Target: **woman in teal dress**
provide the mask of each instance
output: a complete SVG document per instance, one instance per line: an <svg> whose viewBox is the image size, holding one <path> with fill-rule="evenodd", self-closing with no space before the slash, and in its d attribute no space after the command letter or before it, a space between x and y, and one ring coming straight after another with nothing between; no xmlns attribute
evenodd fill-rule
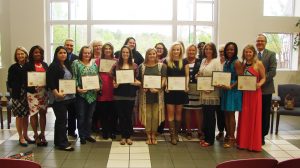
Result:
<svg viewBox="0 0 300 168"><path fill-rule="evenodd" d="M242 103L242 92L238 90L237 89L237 79L238 75L242 73L242 65L240 61L238 59L237 52L238 54L238 49L237 45L233 42L228 42L225 46L224 50L224 54L226 61L223 70L225 72L230 72L231 74L231 82L229 87L223 86L221 87L223 88L221 92L221 108L225 113L225 121L226 131L227 129L224 145L225 148L229 148L233 146L235 142L235 135L234 137L236 127L235 114L236 111L241 111Z"/></svg>

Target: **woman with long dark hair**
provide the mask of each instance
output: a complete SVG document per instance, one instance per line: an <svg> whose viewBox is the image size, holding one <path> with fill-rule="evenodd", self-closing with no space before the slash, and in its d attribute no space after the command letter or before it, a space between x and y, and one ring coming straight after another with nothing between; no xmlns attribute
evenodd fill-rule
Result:
<svg viewBox="0 0 300 168"><path fill-rule="evenodd" d="M51 91L54 96L53 110L56 117L55 123L54 136L54 143L57 148L62 150L69 151L75 150L69 145L67 137L67 116L68 106L74 104L75 100L75 94L65 94L59 91L59 79L68 80L72 79L72 72L70 64L67 58L67 51L62 45L56 48L54 55L54 58L47 71L46 78L47 86Z"/></svg>

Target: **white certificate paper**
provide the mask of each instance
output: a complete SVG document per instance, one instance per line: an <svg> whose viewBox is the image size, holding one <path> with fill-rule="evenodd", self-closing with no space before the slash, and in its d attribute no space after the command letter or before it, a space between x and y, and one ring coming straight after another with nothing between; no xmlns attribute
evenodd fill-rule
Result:
<svg viewBox="0 0 300 168"><path fill-rule="evenodd" d="M216 71L214 73L213 71L212 85L214 86L221 85L228 86L229 88L231 81L231 73L229 72L222 72Z"/></svg>
<svg viewBox="0 0 300 168"><path fill-rule="evenodd" d="M186 88L186 78L184 77L168 77L168 90L185 90Z"/></svg>
<svg viewBox="0 0 300 168"><path fill-rule="evenodd" d="M240 75L242 76L238 76L238 90L244 90L251 91L255 91L256 89L257 80L255 76L246 76Z"/></svg>
<svg viewBox="0 0 300 168"><path fill-rule="evenodd" d="M66 94L75 94L76 92L76 85L75 80L61 80L63 79L59 80L59 93Z"/></svg>
<svg viewBox="0 0 300 168"><path fill-rule="evenodd" d="M130 83L134 83L134 70L116 70L116 80L117 84L123 84Z"/></svg>
<svg viewBox="0 0 300 168"><path fill-rule="evenodd" d="M101 59L100 61L100 65L99 72L110 72L110 71L112 67L116 62L116 60L105 59Z"/></svg>
<svg viewBox="0 0 300 168"><path fill-rule="evenodd" d="M202 90L200 91L209 90L214 90L214 86L212 86L212 77L198 77L197 80L197 90Z"/></svg>
<svg viewBox="0 0 300 168"><path fill-rule="evenodd" d="M99 79L98 75L95 75L91 76L82 76L82 89L86 90L90 90L99 89L100 87L99 83Z"/></svg>
<svg viewBox="0 0 300 168"><path fill-rule="evenodd" d="M161 76L155 75L144 75L143 84L143 88L149 88L160 89L161 87Z"/></svg>
<svg viewBox="0 0 300 168"><path fill-rule="evenodd" d="M46 72L29 72L27 73L28 77L28 85L29 87L36 86L46 86Z"/></svg>

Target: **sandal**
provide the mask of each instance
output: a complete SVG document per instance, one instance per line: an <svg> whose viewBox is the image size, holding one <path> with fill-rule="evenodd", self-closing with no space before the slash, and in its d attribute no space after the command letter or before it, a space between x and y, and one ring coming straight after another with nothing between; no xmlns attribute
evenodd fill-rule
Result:
<svg viewBox="0 0 300 168"><path fill-rule="evenodd" d="M35 143L37 146L43 146L43 142L42 144L40 137L38 135L34 135Z"/></svg>
<svg viewBox="0 0 300 168"><path fill-rule="evenodd" d="M156 137L152 137L152 144L155 145L158 143Z"/></svg>
<svg viewBox="0 0 300 168"><path fill-rule="evenodd" d="M211 144L207 142L205 142L201 144L201 147L207 147L211 146Z"/></svg>
<svg viewBox="0 0 300 168"><path fill-rule="evenodd" d="M125 145L126 143L126 139L122 138L120 142L120 145Z"/></svg>
<svg viewBox="0 0 300 168"><path fill-rule="evenodd" d="M127 140L126 138L126 142L128 145L132 145L133 143L133 142L129 137Z"/></svg>
<svg viewBox="0 0 300 168"><path fill-rule="evenodd" d="M147 139L146 142L146 144L151 145L152 143L151 139Z"/></svg>
<svg viewBox="0 0 300 168"><path fill-rule="evenodd" d="M230 148L234 146L235 142L235 138L228 138L227 142L225 143L224 143L223 147L226 148Z"/></svg>
<svg viewBox="0 0 300 168"><path fill-rule="evenodd" d="M205 140L200 140L199 143L201 146L204 142L205 144Z"/></svg>

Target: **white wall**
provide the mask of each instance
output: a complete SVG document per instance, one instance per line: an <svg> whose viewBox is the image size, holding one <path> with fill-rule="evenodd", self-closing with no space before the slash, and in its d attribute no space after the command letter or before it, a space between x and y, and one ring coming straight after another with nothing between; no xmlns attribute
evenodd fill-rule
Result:
<svg viewBox="0 0 300 168"><path fill-rule="evenodd" d="M46 35L45 30L45 0L0 0L0 29L2 36L2 48L4 68L0 69L0 90L2 93L5 89L5 83L7 76L7 69L13 62L13 56L14 50L17 46L21 45L29 50L31 46L38 44L45 48ZM218 20L219 18L218 44L224 44L229 41L235 41L241 50L246 44L255 42L255 38L258 33L265 32L294 32L299 31L294 25L299 18L287 17L263 17L263 0L219 0L219 13ZM300 78L299 71L295 72L278 72L278 73L275 79L276 84L289 83L296 83L300 84Z"/></svg>
<svg viewBox="0 0 300 168"><path fill-rule="evenodd" d="M24 46L29 52L30 48L34 45L41 45L44 49L45 43L45 11L44 13L45 0L0 0L0 8L1 14L0 21L1 19L1 24L2 44L2 48L3 54L2 59L3 67L0 71L0 78L1 82L0 87L0 92L6 91L5 82L7 78L7 70L12 63L14 63L14 51L17 46Z"/></svg>
<svg viewBox="0 0 300 168"><path fill-rule="evenodd" d="M229 41L233 41L237 43L239 47L239 55L241 55L241 52L244 46L248 44L255 44L255 39L257 34L264 32L296 32L300 30L295 27L295 25L299 18L291 17L263 17L263 0L219 0L219 6L218 43L220 44L224 44ZM300 84L300 78L299 71L292 71L294 72L286 71L278 71L275 80L275 85L287 83L295 83ZM298 63L299 67L300 69L300 63Z"/></svg>

